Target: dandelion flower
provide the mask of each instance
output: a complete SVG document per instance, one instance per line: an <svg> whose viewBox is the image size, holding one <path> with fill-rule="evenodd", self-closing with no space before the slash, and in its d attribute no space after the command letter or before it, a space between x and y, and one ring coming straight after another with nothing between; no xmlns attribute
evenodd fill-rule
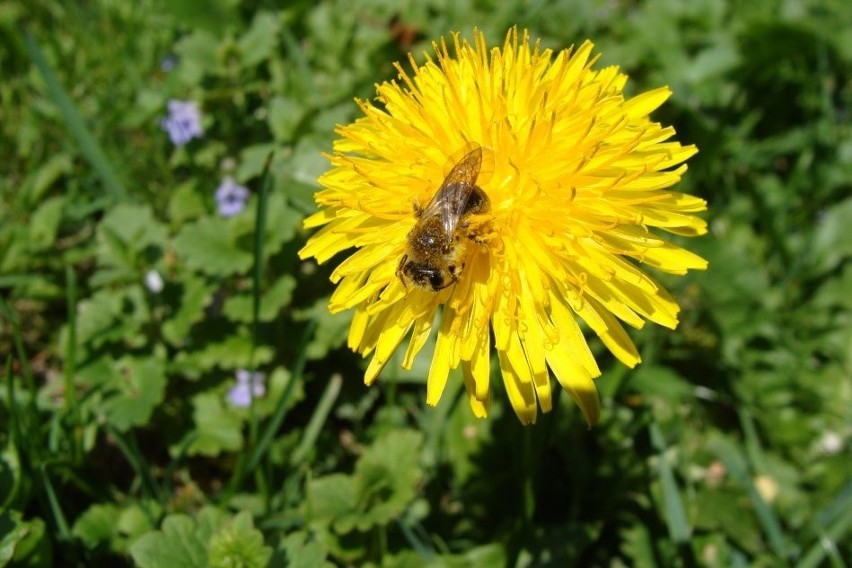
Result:
<svg viewBox="0 0 852 568"><path fill-rule="evenodd" d="M408 340L402 366L409 368L435 327L436 343L427 380L426 403L437 405L452 369L460 367L473 414L486 417L491 403L490 356L494 348L508 399L522 423L534 423L539 408L547 413L552 407L552 377L571 394L591 425L599 418L599 399L593 380L601 374L580 327L581 320L620 361L632 368L641 360L622 324L641 329L646 320L674 329L680 307L640 265L675 274L707 267L704 260L651 230L690 236L706 233L706 223L692 214L706 209L704 200L669 190L687 170L683 162L698 150L671 140L675 130L651 121L648 115L670 96L669 88L659 88L628 98L622 93L627 77L616 67L594 68L593 45L587 41L574 50L551 51L531 42L527 32L511 28L502 47L487 48L483 34L475 30L472 44L453 34L451 50L444 39L433 44L435 54L419 65L410 55L411 72L397 64L398 80L377 85L378 105L358 101L364 116L338 129L330 170L318 180L323 188L315 196L321 210L304 221L307 228L322 227L299 253L323 263L346 249L355 248L331 274L336 287L328 305L332 312L354 309L348 346L371 359L364 378L371 385L401 343ZM400 263L408 252L409 236L461 150L480 147L482 173L475 182L488 199L489 207L470 222L479 228L475 237L453 235L465 242L458 277L446 287L413 286L400 278Z"/></svg>

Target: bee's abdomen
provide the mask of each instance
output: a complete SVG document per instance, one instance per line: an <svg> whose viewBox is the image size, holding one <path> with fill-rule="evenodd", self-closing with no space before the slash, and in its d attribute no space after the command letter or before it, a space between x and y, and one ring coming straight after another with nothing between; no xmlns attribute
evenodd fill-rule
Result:
<svg viewBox="0 0 852 568"><path fill-rule="evenodd" d="M491 206L488 198L484 191L478 186L474 185L462 210L462 216L473 214L478 214L487 212Z"/></svg>

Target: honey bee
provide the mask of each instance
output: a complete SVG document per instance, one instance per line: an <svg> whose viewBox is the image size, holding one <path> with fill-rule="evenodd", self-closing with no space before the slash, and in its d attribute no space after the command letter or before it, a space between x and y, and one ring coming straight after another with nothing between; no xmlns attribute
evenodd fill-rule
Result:
<svg viewBox="0 0 852 568"><path fill-rule="evenodd" d="M478 240L473 233L464 234L469 225L469 216L488 212L490 205L488 197L476 183L482 166L483 150L477 145L455 164L430 202L422 209L416 203L413 209L418 220L407 236L407 251L401 259L396 273L405 286L412 285L428 290L439 291L457 282L463 269L467 240Z"/></svg>

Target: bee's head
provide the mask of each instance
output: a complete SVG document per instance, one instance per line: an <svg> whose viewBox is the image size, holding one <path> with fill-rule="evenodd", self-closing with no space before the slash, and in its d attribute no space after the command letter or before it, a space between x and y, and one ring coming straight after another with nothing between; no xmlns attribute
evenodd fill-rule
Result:
<svg viewBox="0 0 852 568"><path fill-rule="evenodd" d="M439 291L449 286L456 281L455 275L430 265L414 261L406 256L402 261L399 268L398 273L402 281L406 285L410 283L418 287L435 291Z"/></svg>

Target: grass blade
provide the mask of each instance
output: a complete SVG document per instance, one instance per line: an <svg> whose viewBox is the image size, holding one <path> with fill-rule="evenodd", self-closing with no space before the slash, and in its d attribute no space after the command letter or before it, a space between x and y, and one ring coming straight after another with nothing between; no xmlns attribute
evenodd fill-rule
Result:
<svg viewBox="0 0 852 568"><path fill-rule="evenodd" d="M270 166L273 155L271 151L266 158L264 167L256 212L254 242L253 299L252 326L252 347L250 371L254 374L255 368L254 357L255 351L259 343L260 325L260 310L262 297L263 271L264 266L263 257L263 247L268 205L268 197L271 186ZM257 443L258 421L254 397L251 397L249 435L249 442L252 447Z"/></svg>
<svg viewBox="0 0 852 568"><path fill-rule="evenodd" d="M293 465L298 465L306 458L310 450L314 445L321 429L325 422L340 392L342 384L342 377L336 374L331 377L315 410L305 430L301 441L299 445L293 453L290 462Z"/></svg>
<svg viewBox="0 0 852 568"><path fill-rule="evenodd" d="M82 454L81 423L74 381L76 370L77 314L77 283L76 274L70 265L66 265L65 275L66 279L66 299L68 323L68 330L63 367L64 390L66 410L71 426L72 445L74 449L74 458L78 459Z"/></svg>
<svg viewBox="0 0 852 568"><path fill-rule="evenodd" d="M65 89L36 41L28 32L23 31L23 40L29 55L45 82L49 94L58 108L72 135L76 141L82 154L93 168L103 184L105 189L115 202L126 199L126 192L115 170L106 155L102 147L86 124L84 119Z"/></svg>
<svg viewBox="0 0 852 568"><path fill-rule="evenodd" d="M46 470L46 467L43 465L38 468L39 477L44 489L54 521L58 531L58 537L62 540L70 540L71 534L68 523L62 510L61 505Z"/></svg>
<svg viewBox="0 0 852 568"><path fill-rule="evenodd" d="M845 513L835 522L823 532L821 533L818 541L814 543L795 568L815 568L825 565L826 558L830 558L832 566L838 566L842 567L846 565L841 558L838 549L838 543L844 542L844 536L849 532L852 527L852 509L847 509Z"/></svg>
<svg viewBox="0 0 852 568"><path fill-rule="evenodd" d="M664 438L658 424L654 420L649 427L651 443L657 453L657 464L658 474L662 487L666 521L670 538L679 545L689 543L690 530L688 520L672 469L665 455L667 449Z"/></svg>
<svg viewBox="0 0 852 568"><path fill-rule="evenodd" d="M34 377L27 356L22 336L16 315L10 308L8 304L0 296L0 316L6 319L11 329L11 335L20 363L20 369L29 392L28 409L28 413L27 418L34 418L37 414L36 402L37 394L37 390ZM22 431L30 434L30 429L25 427Z"/></svg>
<svg viewBox="0 0 852 568"><path fill-rule="evenodd" d="M757 490L751 478L745 458L736 446L727 439L718 439L711 446L732 477L745 489L763 529L775 554L780 558L789 558L789 549L780 524L773 510Z"/></svg>

